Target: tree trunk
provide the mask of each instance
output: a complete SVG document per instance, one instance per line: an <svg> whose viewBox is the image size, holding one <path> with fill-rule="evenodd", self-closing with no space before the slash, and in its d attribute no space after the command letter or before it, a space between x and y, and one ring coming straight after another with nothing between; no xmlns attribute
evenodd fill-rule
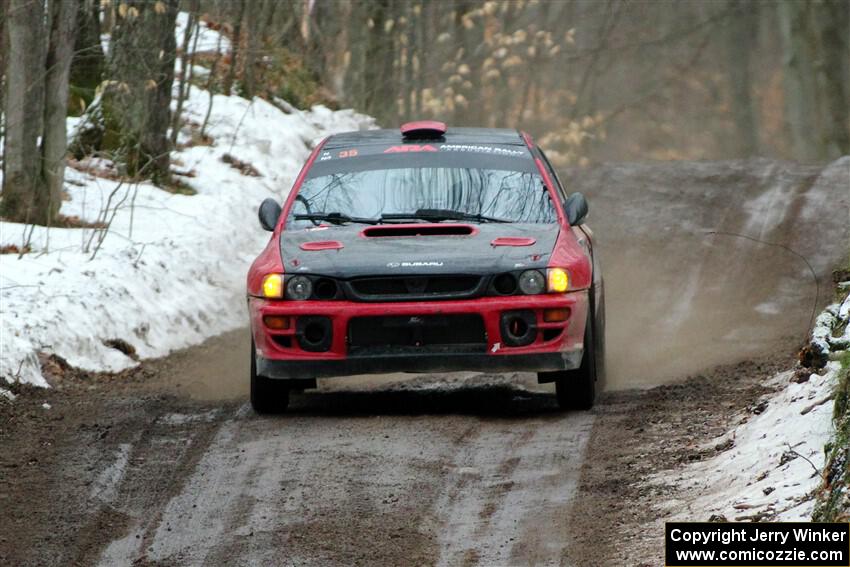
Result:
<svg viewBox="0 0 850 567"><path fill-rule="evenodd" d="M422 97L422 92L425 86L425 82L423 78L424 70L425 49L427 45L425 38L426 30L426 25L425 12L422 3L417 3L414 7L414 11L415 17L413 23L415 27L415 31L413 35L413 43L411 63L414 74L414 78L412 88L414 97L413 102L413 112L417 118L421 117L423 112Z"/></svg>
<svg viewBox="0 0 850 567"><path fill-rule="evenodd" d="M170 122L170 108L176 55L175 24L180 0L165 0L166 9L164 14L158 16L153 26L154 45L160 48L153 61L155 88L148 89L147 127L143 131L141 147L144 158L153 163L150 174L156 184L166 184L170 179L170 145L166 135Z"/></svg>
<svg viewBox="0 0 850 567"><path fill-rule="evenodd" d="M8 49L6 34L6 14L8 7L8 0L0 0L0 157L2 157L2 140L4 136L5 127L4 118L5 114L4 112L2 99L5 92L6 66L6 56Z"/></svg>
<svg viewBox="0 0 850 567"><path fill-rule="evenodd" d="M46 18L43 0L9 0L6 20L8 40L7 80L5 96L5 109L6 123L4 151L4 171L1 213L14 221L47 223L49 219L49 210L43 206L49 200L40 172L38 140L41 130L44 95L44 22Z"/></svg>
<svg viewBox="0 0 850 567"><path fill-rule="evenodd" d="M106 62L101 42L100 9L100 0L81 0L77 16L77 28L70 73L71 93L74 97L79 97L83 102L72 101L71 108L90 105L94 98L96 89L102 80Z"/></svg>
<svg viewBox="0 0 850 567"><path fill-rule="evenodd" d="M394 123L397 116L397 109L395 103L395 86L392 82L394 56L391 41L392 37L387 29L390 25L387 21L392 19L392 8L390 0L377 0L369 6L368 17L373 21L373 28L367 31L367 40L363 73L364 103L363 107L365 112L378 118L379 122Z"/></svg>
<svg viewBox="0 0 850 567"><path fill-rule="evenodd" d="M808 2L788 2L776 3L779 19L783 54L785 107L786 111L786 119L791 137L793 157L804 162L816 161L822 157L817 138L818 124L818 113L815 84L816 84L807 37L809 10Z"/></svg>
<svg viewBox="0 0 850 567"><path fill-rule="evenodd" d="M42 173L45 185L45 195L48 201L42 204L49 219L55 218L61 204L61 193L63 188L67 142L66 126L69 86L69 75L74 48L78 0L50 0L51 22L49 45L46 61L44 111L42 142Z"/></svg>
<svg viewBox="0 0 850 567"><path fill-rule="evenodd" d="M239 61L239 54L240 50L242 22L244 18L246 0L237 0L236 16L233 33L230 66L224 82L223 88L224 94L231 95Z"/></svg>
<svg viewBox="0 0 850 567"><path fill-rule="evenodd" d="M208 92L209 97L209 101L204 120L201 126L200 133L201 140L204 140L206 136L205 132L208 125L212 110L214 99L214 94L213 83L215 79L218 65L222 57L222 34L220 34L217 43L215 56L211 65L205 88Z"/></svg>
<svg viewBox="0 0 850 567"><path fill-rule="evenodd" d="M816 39L817 54L815 67L823 108L821 143L825 147L826 157L832 159L850 153L850 115L847 110L850 103L850 84L848 84L847 61L850 56L849 33L850 25L850 5L844 0L830 0L814 4L812 22Z"/></svg>
<svg viewBox="0 0 850 567"><path fill-rule="evenodd" d="M117 153L116 157L124 160L129 174L150 177L157 184L166 184L169 180L169 143L167 132L170 121L170 106L176 51L174 32L179 0L169 0L153 3L140 0L125 3L124 14L119 13L113 31L110 55L110 87L104 92L103 107L105 126L103 148Z"/></svg>
<svg viewBox="0 0 850 567"><path fill-rule="evenodd" d="M250 10L247 10L245 21L246 43L243 58L244 61L240 95L250 99L255 95L255 61L260 41L260 19L264 10L263 2L261 1L254 4Z"/></svg>
<svg viewBox="0 0 850 567"><path fill-rule="evenodd" d="M726 43L726 50L732 114L735 125L736 135L730 150L733 157L748 157L758 153L758 133L756 116L751 93L751 54L754 48L758 23L757 4L740 0L730 0L730 19L727 26L728 37Z"/></svg>
<svg viewBox="0 0 850 567"><path fill-rule="evenodd" d="M182 110L185 98L188 92L186 82L189 69L192 59L189 55L190 48L190 44L193 32L196 34L196 39L201 30L197 29L197 21L200 4L200 0L193 0L189 10L186 27L183 35L181 49L181 65L178 83L178 96L176 106L176 110L173 117L172 124L171 144L176 145L178 136L180 131Z"/></svg>
<svg viewBox="0 0 850 567"><path fill-rule="evenodd" d="M398 78L397 87L397 97L401 98L400 118L399 122L412 119L413 113L411 101L411 86L413 82L412 60L412 33L415 32L412 7L408 2L398 7L399 16L397 20L396 33Z"/></svg>
<svg viewBox="0 0 850 567"><path fill-rule="evenodd" d="M365 65L368 37L371 32L366 23L365 6L360 2L353 2L351 6L350 20L360 24L351 26L349 30L350 38L349 42L350 53L345 71L345 82L348 101L356 108L365 109L366 90L365 85Z"/></svg>
<svg viewBox="0 0 850 567"><path fill-rule="evenodd" d="M326 13L318 6L314 17L317 27L321 24L322 36L329 38L328 45L322 49L320 63L318 69L323 85L329 89L337 101L351 100L349 85L346 81L347 71L350 65L351 54L349 50L351 45L350 38L352 24L353 0L337 0Z"/></svg>
<svg viewBox="0 0 850 567"><path fill-rule="evenodd" d="M115 21L117 16L115 3L111 1L101 6L101 10L102 18L100 22L100 28L102 32L111 35Z"/></svg>

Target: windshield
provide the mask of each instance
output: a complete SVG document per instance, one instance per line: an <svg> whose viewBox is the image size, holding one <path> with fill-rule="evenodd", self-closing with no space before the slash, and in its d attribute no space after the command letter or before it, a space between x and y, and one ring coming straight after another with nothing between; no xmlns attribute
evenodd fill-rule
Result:
<svg viewBox="0 0 850 567"><path fill-rule="evenodd" d="M418 167L411 168L370 170L340 173L307 179L302 186L287 221L290 226L307 227L317 224L317 216L338 213L353 219L379 219L383 216L400 217L410 215L410 221L428 220L428 215L416 216L419 211L451 211L459 214L453 218L483 222L487 219L519 223L556 223L556 214L540 175L533 173L487 169ZM298 218L311 215L314 219Z"/></svg>

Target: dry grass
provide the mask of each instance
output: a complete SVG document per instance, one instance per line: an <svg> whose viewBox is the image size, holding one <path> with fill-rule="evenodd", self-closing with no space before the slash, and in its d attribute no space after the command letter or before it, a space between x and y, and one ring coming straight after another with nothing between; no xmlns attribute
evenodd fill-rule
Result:
<svg viewBox="0 0 850 567"><path fill-rule="evenodd" d="M31 252L30 246L26 245L21 249L20 247L14 244L8 244L0 246L0 254L23 254Z"/></svg>

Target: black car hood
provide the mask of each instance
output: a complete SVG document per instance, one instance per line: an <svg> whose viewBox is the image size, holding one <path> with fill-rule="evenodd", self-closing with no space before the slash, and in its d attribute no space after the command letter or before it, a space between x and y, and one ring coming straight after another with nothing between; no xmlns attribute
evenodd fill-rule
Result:
<svg viewBox="0 0 850 567"><path fill-rule="evenodd" d="M286 231L280 235L281 253L285 272L322 275L344 279L361 276L427 274L486 274L528 268L546 266L559 233L558 224L523 224L484 223L470 225L476 233L468 235L432 235L367 237L362 234L366 226L357 224ZM494 246L493 241L498 238L525 238L534 240L534 244L521 246ZM304 250L302 244L337 242L343 247L334 249Z"/></svg>

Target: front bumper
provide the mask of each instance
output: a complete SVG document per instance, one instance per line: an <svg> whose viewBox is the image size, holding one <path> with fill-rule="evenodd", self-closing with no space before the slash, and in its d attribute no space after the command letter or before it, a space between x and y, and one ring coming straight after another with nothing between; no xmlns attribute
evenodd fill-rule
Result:
<svg viewBox="0 0 850 567"><path fill-rule="evenodd" d="M376 374L400 372L448 372L471 371L486 372L557 371L577 368L581 364L582 351L577 351L523 355L493 356L481 354L451 353L442 354L400 355L353 357L342 360L316 360L308 361L276 360L257 357L257 371L259 375L277 379L299 380L367 374Z"/></svg>
<svg viewBox="0 0 850 567"><path fill-rule="evenodd" d="M469 371L504 372L517 371L542 372L574 369L580 365L583 351L584 326L587 320L588 298L587 290L562 294L544 294L531 296L483 297L466 300L408 302L366 303L343 301L300 301L272 300L250 297L248 302L253 336L256 345L258 374L270 378L300 380L337 376L402 372L436 372ZM351 319L358 317L415 317L470 315L479 315L483 322L485 344L471 350L463 345L429 345L421 347L404 347L372 348L365 352L352 348L349 333ZM531 311L536 322L534 341L521 346L507 346L503 333L502 314L519 310ZM331 336L327 350L318 353L301 348L297 320L308 317L326 317L330 319ZM265 316L284 316L292 319L287 329L271 330L264 322ZM565 321L545 322L543 313L553 309L569 310L569 317Z"/></svg>

